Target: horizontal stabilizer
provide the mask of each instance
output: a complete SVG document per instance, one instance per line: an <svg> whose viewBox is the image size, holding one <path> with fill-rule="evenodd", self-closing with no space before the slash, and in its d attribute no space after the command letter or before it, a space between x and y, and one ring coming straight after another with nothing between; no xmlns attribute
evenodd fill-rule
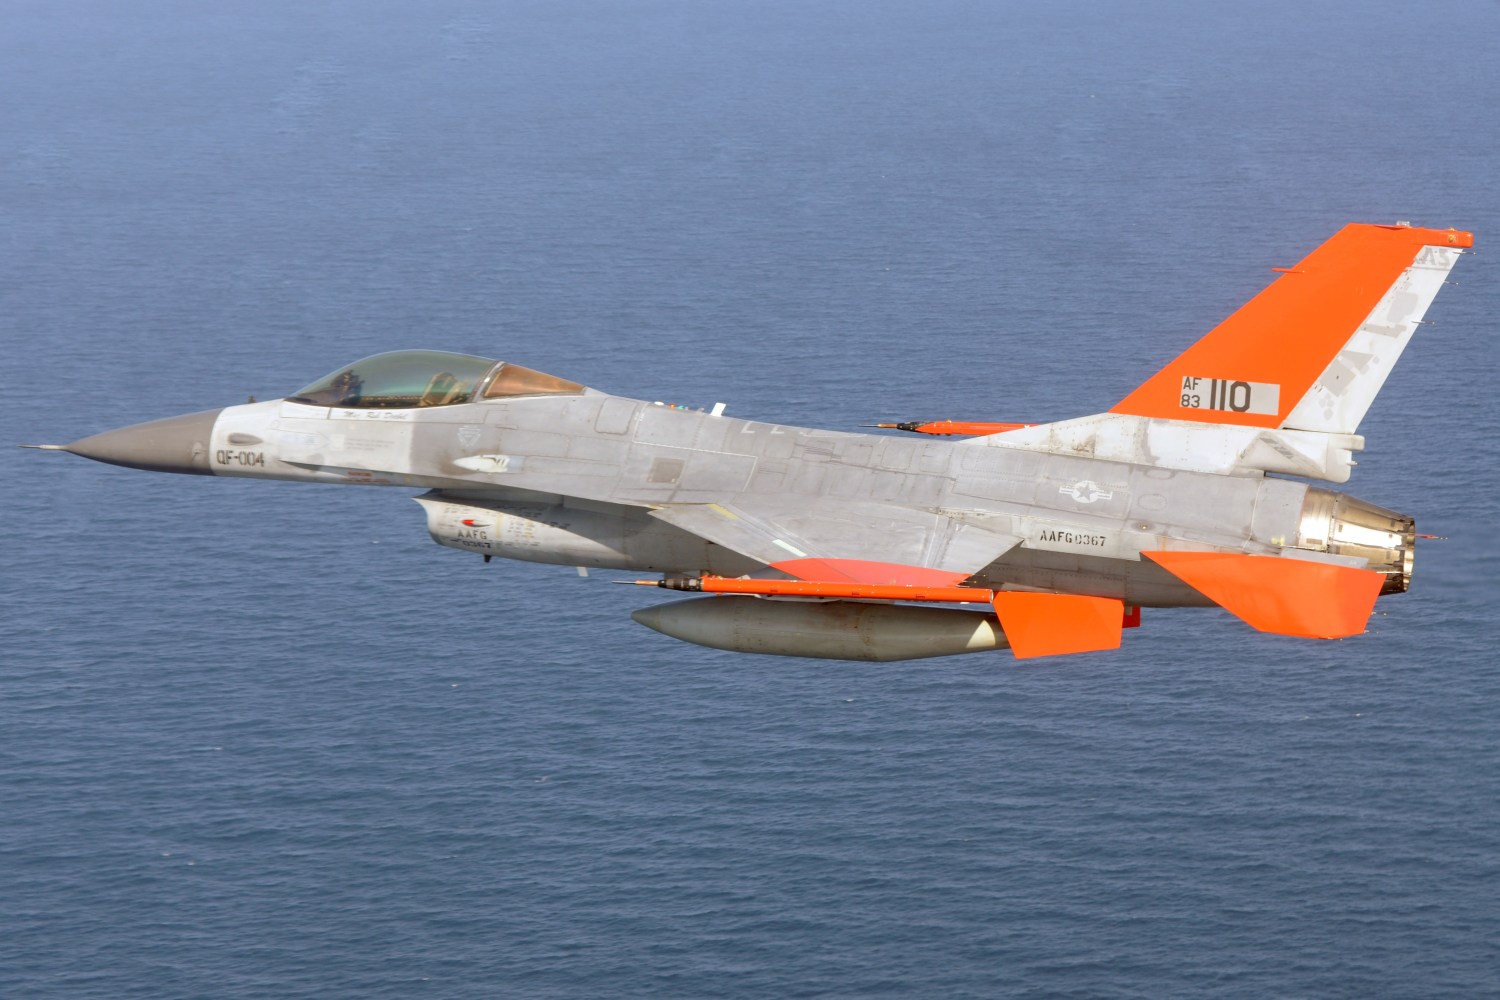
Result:
<svg viewBox="0 0 1500 1000"><path fill-rule="evenodd" d="M1380 572L1294 558L1218 552L1144 551L1144 555L1251 626L1263 632L1314 638L1340 638L1362 633L1386 578Z"/></svg>
<svg viewBox="0 0 1500 1000"><path fill-rule="evenodd" d="M1119 648L1124 620L1124 603L1117 599L1047 593L1017 592L1002 592L994 594L993 605L1014 655L1021 659Z"/></svg>

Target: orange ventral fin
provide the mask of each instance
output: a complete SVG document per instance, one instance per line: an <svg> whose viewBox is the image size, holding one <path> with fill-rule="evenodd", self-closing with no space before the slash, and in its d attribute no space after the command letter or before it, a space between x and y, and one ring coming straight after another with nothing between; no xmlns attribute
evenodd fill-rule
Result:
<svg viewBox="0 0 1500 1000"><path fill-rule="evenodd" d="M1021 659L1119 648L1126 607L1121 600L1077 595L1022 592L1000 592L995 594L992 603L1014 655Z"/></svg>
<svg viewBox="0 0 1500 1000"><path fill-rule="evenodd" d="M967 578L969 574L903 564L859 560L824 558L800 558L771 564L773 568L797 579L811 582L850 583L873 585L892 585L934 587L952 587Z"/></svg>
<svg viewBox="0 0 1500 1000"><path fill-rule="evenodd" d="M1428 246L1465 248L1473 246L1472 232L1351 223L1292 268L1278 268L1281 276L1110 410L1113 414L1270 428L1281 427L1332 360L1343 349L1387 293Z"/></svg>
<svg viewBox="0 0 1500 1000"><path fill-rule="evenodd" d="M1379 572L1293 558L1218 552L1144 551L1144 555L1257 630L1270 633L1315 638L1341 638L1362 633L1386 578Z"/></svg>

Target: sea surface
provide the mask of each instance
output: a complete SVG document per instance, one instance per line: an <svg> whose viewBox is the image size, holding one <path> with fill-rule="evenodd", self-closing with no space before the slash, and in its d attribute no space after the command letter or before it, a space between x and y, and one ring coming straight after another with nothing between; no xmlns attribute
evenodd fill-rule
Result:
<svg viewBox="0 0 1500 1000"><path fill-rule="evenodd" d="M1467 998L1500 996L1500 680L1496 644L1500 117L1500 8L1492 3L719 2L248 2L9 0L0 4L0 945L0 998ZM1369 442L1348 491L1416 516L1423 533L1412 593L1383 600L1365 636L1326 644L1257 634L1221 611L1153 611L1117 652L1020 663L999 653L883 665L735 655L673 642L628 619L653 593L560 568L479 559L431 544L410 491L158 476L12 447L288 393L365 354L420 346L504 358L609 391L829 429L904 419L1051 420L1102 411L1346 222L1400 220L1478 232L1362 429Z"/></svg>

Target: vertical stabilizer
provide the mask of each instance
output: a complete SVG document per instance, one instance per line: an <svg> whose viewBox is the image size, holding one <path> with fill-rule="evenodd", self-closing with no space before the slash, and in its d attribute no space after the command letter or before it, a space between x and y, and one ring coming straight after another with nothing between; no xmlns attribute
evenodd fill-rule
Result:
<svg viewBox="0 0 1500 1000"><path fill-rule="evenodd" d="M1180 421L1353 434L1462 250L1473 245L1472 232L1351 223L1292 268L1279 268L1280 277L1113 408L1112 413Z"/></svg>

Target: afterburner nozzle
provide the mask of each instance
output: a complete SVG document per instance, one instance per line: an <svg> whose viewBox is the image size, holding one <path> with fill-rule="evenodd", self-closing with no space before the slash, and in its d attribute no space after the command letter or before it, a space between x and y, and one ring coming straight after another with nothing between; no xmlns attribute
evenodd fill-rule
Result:
<svg viewBox="0 0 1500 1000"><path fill-rule="evenodd" d="M203 475L210 475L210 440L215 423L222 409L215 409L128 426L90 436L61 447L64 451L100 462L150 471Z"/></svg>
<svg viewBox="0 0 1500 1000"><path fill-rule="evenodd" d="M1308 489L1302 508L1296 547L1343 556L1352 556L1366 560L1366 568L1383 574L1387 577L1380 594L1400 593L1409 590L1414 563L1416 534L1414 518L1344 494L1314 487Z"/></svg>

